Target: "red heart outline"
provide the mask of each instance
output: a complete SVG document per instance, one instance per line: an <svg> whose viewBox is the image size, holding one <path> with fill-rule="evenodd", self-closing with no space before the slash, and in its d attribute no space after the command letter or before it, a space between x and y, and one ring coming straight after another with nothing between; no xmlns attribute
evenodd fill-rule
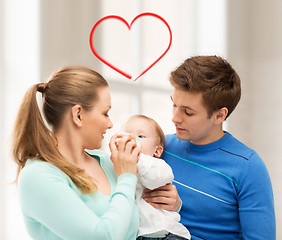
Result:
<svg viewBox="0 0 282 240"><path fill-rule="evenodd" d="M170 40L167 48L157 60L156 60L139 75L134 81L135 81L148 71L151 68L167 53L171 46L172 40L172 33L170 27L166 21L160 16L154 13L146 12L147 13L143 13L136 16L129 25L126 20L119 16L115 15L110 15L103 18L98 21L93 27L91 31L89 40L90 42L90 46L93 53L99 60L127 78L131 80L132 76L126 73L105 60L97 53L94 47L93 40L93 38L95 30L100 23L108 19L116 19L124 23L128 28L130 31L133 24L137 19L142 17L145 16L149 16L154 17L160 20L167 26L170 36Z"/></svg>

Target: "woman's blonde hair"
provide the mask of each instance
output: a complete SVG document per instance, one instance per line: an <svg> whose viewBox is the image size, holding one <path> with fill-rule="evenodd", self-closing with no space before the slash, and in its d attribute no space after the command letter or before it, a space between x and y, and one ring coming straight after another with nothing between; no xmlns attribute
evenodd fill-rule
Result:
<svg viewBox="0 0 282 240"><path fill-rule="evenodd" d="M97 98L97 92L100 87L107 87L108 83L100 74L88 68L80 66L68 66L60 69L56 72L52 74L47 82L33 85L26 93L24 97L17 116L13 133L13 139L12 150L14 159L18 166L17 179L21 169L25 166L27 159L36 159L48 162L52 164L67 174L78 188L84 193L90 193L96 191L96 186L93 180L84 170L69 162L61 155L57 148L55 138L53 132L60 128L64 114L73 106L77 104L81 105L84 110L88 111L93 107L93 103ZM36 97L37 91L42 93L42 107L43 113L47 122L50 126L52 131L48 128L44 122L39 109Z"/></svg>

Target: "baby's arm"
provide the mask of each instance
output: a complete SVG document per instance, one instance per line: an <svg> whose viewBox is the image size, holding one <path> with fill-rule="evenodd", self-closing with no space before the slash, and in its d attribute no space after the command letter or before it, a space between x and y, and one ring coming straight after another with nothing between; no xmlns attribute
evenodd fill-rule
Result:
<svg viewBox="0 0 282 240"><path fill-rule="evenodd" d="M139 159L137 166L138 170L138 175L144 187L145 187L152 190L153 189L160 187L172 182L172 181L174 177L171 167L163 160L159 158L152 157L141 153Z"/></svg>

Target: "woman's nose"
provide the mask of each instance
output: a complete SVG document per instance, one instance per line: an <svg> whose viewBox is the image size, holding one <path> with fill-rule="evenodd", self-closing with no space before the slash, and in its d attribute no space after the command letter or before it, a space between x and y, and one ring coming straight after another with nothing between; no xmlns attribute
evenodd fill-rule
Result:
<svg viewBox="0 0 282 240"><path fill-rule="evenodd" d="M109 117L108 124L108 129L111 129L113 126L113 124L110 118Z"/></svg>

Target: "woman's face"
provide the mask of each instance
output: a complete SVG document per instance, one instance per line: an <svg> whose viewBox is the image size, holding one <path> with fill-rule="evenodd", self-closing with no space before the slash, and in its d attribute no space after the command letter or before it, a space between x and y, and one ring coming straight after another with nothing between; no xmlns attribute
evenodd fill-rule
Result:
<svg viewBox="0 0 282 240"><path fill-rule="evenodd" d="M110 93L108 87L102 87L97 89L97 100L94 101L93 108L89 111L85 111L83 115L82 122L82 127L83 137L86 149L99 149L102 145L102 141L106 132L106 130L112 128L113 125L110 119L108 114L111 107L111 98Z"/></svg>

